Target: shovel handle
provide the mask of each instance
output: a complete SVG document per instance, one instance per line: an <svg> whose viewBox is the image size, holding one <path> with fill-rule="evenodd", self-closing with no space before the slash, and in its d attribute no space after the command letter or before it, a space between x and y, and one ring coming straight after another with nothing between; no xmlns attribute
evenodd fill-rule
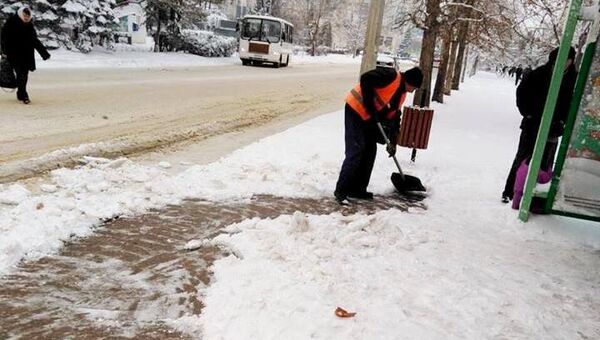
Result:
<svg viewBox="0 0 600 340"><path fill-rule="evenodd" d="M386 134L380 122L378 121L377 120L377 125L380 132L382 136L383 137L387 147L389 148L389 147L391 143ZM399 173L402 179L403 181L404 179L404 175L399 163L395 155L392 156L392 157L397 167Z"/></svg>

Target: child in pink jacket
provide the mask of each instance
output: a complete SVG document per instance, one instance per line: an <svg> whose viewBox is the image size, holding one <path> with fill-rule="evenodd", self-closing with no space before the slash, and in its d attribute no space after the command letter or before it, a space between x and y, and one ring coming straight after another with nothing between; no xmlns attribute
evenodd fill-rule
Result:
<svg viewBox="0 0 600 340"><path fill-rule="evenodd" d="M529 159L525 159L521 164L516 173L516 177L514 186L513 191L513 196L512 209L519 209L528 172ZM540 169L537 182L541 184L547 183L552 179L553 173L552 169L544 170L545 169Z"/></svg>

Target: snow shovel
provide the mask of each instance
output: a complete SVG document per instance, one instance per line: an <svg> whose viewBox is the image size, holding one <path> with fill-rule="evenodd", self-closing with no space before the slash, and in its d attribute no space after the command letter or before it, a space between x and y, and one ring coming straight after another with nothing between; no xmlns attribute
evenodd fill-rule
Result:
<svg viewBox="0 0 600 340"><path fill-rule="evenodd" d="M394 154L393 159L398 169L398 173L392 173L391 180L397 191L401 193L412 192L425 192L426 190L422 183L420 179L414 176L406 175L403 172L397 159ZM377 122L378 129L383 137L387 147L389 148L390 142L380 122Z"/></svg>

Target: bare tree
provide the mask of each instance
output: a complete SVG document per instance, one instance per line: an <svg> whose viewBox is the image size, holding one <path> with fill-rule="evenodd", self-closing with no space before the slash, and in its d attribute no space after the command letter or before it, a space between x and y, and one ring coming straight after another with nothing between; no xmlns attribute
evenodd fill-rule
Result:
<svg viewBox="0 0 600 340"><path fill-rule="evenodd" d="M438 72L432 98L432 100L443 104L443 96L449 93L458 47L458 41L455 33L456 27L460 21L461 17L460 4L455 2L451 2L442 4L442 50L440 63L438 67Z"/></svg>
<svg viewBox="0 0 600 340"><path fill-rule="evenodd" d="M426 3L418 3L414 10L409 16L415 25L423 30L423 35L420 59L420 66L423 72L423 85L415 94L413 104L421 106L429 106L431 95L431 83L433 66L433 62L437 37L440 26L439 18L441 14L440 5L440 0L426 0Z"/></svg>
<svg viewBox="0 0 600 340"><path fill-rule="evenodd" d="M459 45L457 37L456 29L453 27L449 32L451 43L451 49L446 72L446 77L444 87L444 95L451 95L452 79L453 79L454 67L458 50L458 45Z"/></svg>
<svg viewBox="0 0 600 340"><path fill-rule="evenodd" d="M443 103L446 80L450 56L451 48L451 31L444 30L442 34L442 49L441 60L439 65L438 70L436 81L433 92L432 100L441 103Z"/></svg>
<svg viewBox="0 0 600 340"><path fill-rule="evenodd" d="M334 26L339 32L338 34L342 37L345 42L345 47L349 49L355 57L357 55L357 51L363 47L366 28L366 18L364 9L367 4L365 0L348 0L345 6L341 6L340 13L336 16L336 20Z"/></svg>
<svg viewBox="0 0 600 340"><path fill-rule="evenodd" d="M311 47L310 51L312 56L316 55L316 50L320 42L321 32L326 22L329 22L331 16L344 1L342 0L306 0L307 6L307 23L309 43Z"/></svg>

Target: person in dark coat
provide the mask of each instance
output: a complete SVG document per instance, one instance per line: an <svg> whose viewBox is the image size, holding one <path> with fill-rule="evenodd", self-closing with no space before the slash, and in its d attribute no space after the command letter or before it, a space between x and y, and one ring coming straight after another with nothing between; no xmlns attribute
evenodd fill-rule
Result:
<svg viewBox="0 0 600 340"><path fill-rule="evenodd" d="M520 127L521 133L517 152L510 170L502 196L502 201L506 203L513 198L513 192L516 172L521 163L525 160L532 157L551 81L553 70L558 54L558 48L550 53L548 62L527 74L518 87L516 95L518 109L523 117ZM564 69L563 78L551 126L542 161L542 169L552 169L554 159L558 143L558 138L564 133L564 126L567 119L577 77L577 73L574 63L575 51L572 47L569 52L568 59Z"/></svg>
<svg viewBox="0 0 600 340"><path fill-rule="evenodd" d="M31 103L27 91L28 73L36 70L36 66L34 54L35 49L44 60L50 59L50 55L38 38L35 28L32 21L33 13L29 7L23 6L18 10L17 14L9 17L5 23L0 34L1 53L9 62L15 71L17 80L17 99L26 104Z"/></svg>
<svg viewBox="0 0 600 340"><path fill-rule="evenodd" d="M422 71L417 67L410 69L405 72L398 72L393 68L379 67L363 74L360 79L360 83L355 86L347 96L345 108L345 157L334 194L337 201L343 203L347 198L372 199L374 195L367 190L376 156L377 143L385 144L377 125L377 121L386 126L386 134L392 142L387 150L390 157L396 153L396 142L399 131L401 109L407 93L416 90L422 85L423 77Z"/></svg>

